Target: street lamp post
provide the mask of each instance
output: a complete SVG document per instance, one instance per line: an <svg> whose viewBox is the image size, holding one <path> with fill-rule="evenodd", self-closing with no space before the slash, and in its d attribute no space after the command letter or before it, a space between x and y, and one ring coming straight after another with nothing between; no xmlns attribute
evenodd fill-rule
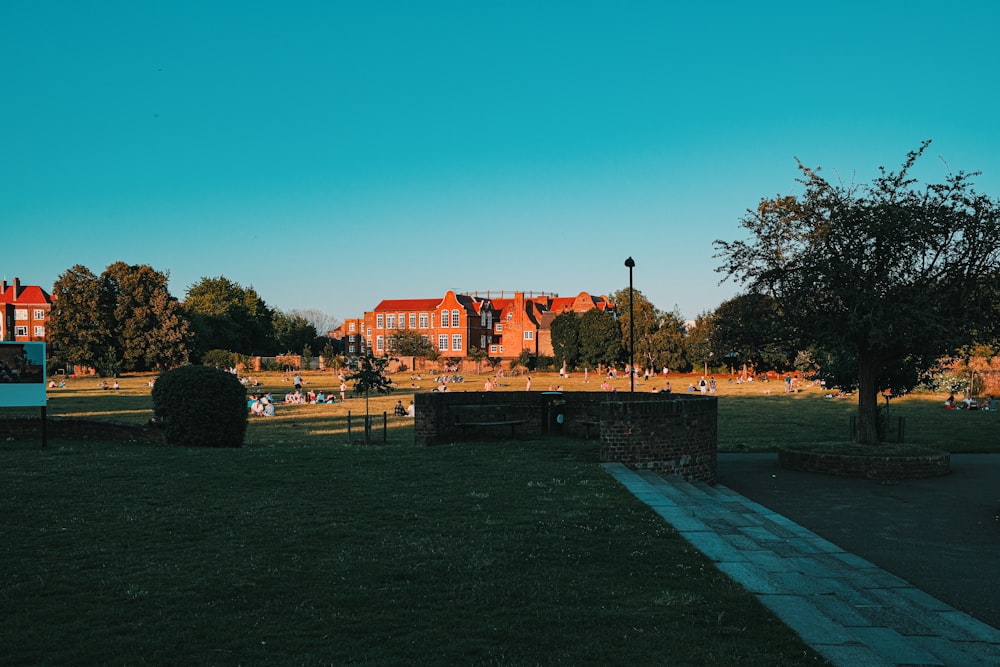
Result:
<svg viewBox="0 0 1000 667"><path fill-rule="evenodd" d="M635 266L635 262L630 255L625 261L625 265L629 270L629 311L630 319L629 323L630 327L630 365L629 369L630 375L630 393L634 393L634 381L635 377L634 358L634 324L633 305L634 301L633 290L633 270Z"/></svg>

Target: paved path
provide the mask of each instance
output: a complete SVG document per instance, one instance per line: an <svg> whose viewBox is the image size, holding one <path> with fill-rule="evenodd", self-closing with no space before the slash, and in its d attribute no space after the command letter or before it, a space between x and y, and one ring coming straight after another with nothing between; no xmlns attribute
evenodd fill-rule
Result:
<svg viewBox="0 0 1000 667"><path fill-rule="evenodd" d="M834 664L855 667L870 665L900 665L995 666L1000 664L1000 631L936 598L856 554L847 551L792 520L720 484L688 483L677 477L633 471L618 463L607 463L608 472L679 531L682 536L714 562L716 566L754 594L801 637ZM825 476L813 477L813 487L825 483ZM720 480L725 463L720 459Z"/></svg>

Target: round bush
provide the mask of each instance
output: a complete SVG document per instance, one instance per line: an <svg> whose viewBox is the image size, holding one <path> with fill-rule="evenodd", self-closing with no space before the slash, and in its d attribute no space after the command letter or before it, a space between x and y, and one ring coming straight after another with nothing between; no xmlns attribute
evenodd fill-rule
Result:
<svg viewBox="0 0 1000 667"><path fill-rule="evenodd" d="M152 392L153 407L156 420L161 426L168 444L183 446L218 447L242 447L247 426L248 412L245 388L234 375L211 367L186 365L161 374L155 382Z"/></svg>

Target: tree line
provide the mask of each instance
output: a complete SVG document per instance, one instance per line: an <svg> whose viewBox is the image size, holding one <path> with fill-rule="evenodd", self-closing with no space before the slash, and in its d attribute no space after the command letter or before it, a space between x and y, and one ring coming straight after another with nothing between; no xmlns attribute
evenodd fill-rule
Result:
<svg viewBox="0 0 1000 667"><path fill-rule="evenodd" d="M53 299L47 334L50 364L59 367L73 365L93 368L104 377L123 372L161 370L191 362L230 367L243 357L295 353L337 354L334 343L323 334L338 324L333 318L317 310L286 312L269 306L252 287L244 287L224 277L204 278L189 287L183 303L170 294L167 287L168 275L149 266L115 262L98 275L78 264L60 275L52 288Z"/></svg>

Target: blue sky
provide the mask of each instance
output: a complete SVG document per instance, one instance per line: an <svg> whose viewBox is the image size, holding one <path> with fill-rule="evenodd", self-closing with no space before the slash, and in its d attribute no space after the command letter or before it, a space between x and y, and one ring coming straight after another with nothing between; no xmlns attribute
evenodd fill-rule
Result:
<svg viewBox="0 0 1000 667"><path fill-rule="evenodd" d="M685 3L505 2L39 2L4 3L0 11L0 218L7 249L0 274L47 288L70 266L81 263L97 273L117 260L170 272L170 291L180 299L202 277L224 276L257 290L269 305L283 310L316 309L341 319L360 316L384 298L435 298L449 289L609 293L628 286L627 256L635 258L634 284L659 308L693 318L738 292L739 285L720 282L712 241L740 237L739 218L763 197L798 192L796 158L835 179L869 181L880 164L894 169L924 139L934 140L917 173L938 182L951 170L980 171L978 190L1000 197L1000 71L995 36L1000 10L996 2Z"/></svg>

